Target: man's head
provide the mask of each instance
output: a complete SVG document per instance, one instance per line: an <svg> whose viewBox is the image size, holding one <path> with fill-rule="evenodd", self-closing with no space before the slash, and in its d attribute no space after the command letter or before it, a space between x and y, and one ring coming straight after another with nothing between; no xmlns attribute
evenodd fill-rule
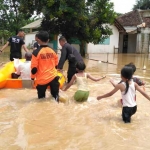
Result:
<svg viewBox="0 0 150 150"><path fill-rule="evenodd" d="M67 44L67 41L65 37L63 36L62 35L59 39L59 43L62 47L66 42Z"/></svg>
<svg viewBox="0 0 150 150"><path fill-rule="evenodd" d="M47 43L49 40L49 35L47 31L40 31L36 34L37 40L37 41L41 46L43 43Z"/></svg>
<svg viewBox="0 0 150 150"><path fill-rule="evenodd" d="M31 61L32 55L32 53L28 52L26 52L25 55L25 57L27 61Z"/></svg>
<svg viewBox="0 0 150 150"><path fill-rule="evenodd" d="M37 41L37 33L35 36L35 40Z"/></svg>
<svg viewBox="0 0 150 150"><path fill-rule="evenodd" d="M25 32L21 29L19 29L18 32L17 36L18 34L18 36L23 38L25 36Z"/></svg>

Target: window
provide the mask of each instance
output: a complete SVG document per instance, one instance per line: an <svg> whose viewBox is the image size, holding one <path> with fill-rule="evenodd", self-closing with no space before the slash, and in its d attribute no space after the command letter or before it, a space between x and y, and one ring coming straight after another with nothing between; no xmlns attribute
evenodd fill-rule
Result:
<svg viewBox="0 0 150 150"><path fill-rule="evenodd" d="M110 37L106 38L102 43L100 41L99 44L102 45L109 45L110 43Z"/></svg>

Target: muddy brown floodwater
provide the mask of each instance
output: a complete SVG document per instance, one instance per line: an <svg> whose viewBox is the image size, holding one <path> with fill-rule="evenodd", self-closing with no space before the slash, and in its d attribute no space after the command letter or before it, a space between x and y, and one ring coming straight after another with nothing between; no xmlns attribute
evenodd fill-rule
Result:
<svg viewBox="0 0 150 150"><path fill-rule="evenodd" d="M101 150L150 150L150 102L137 91L137 103L138 109L136 114L132 118L132 122L128 124L123 123L121 116L121 108L117 101L122 97L119 91L111 97L103 99L99 101L95 100L97 96L105 93L113 89L112 85L110 84L109 79L113 78L117 83L120 79L120 70L126 63L133 62L136 64L137 68L135 75L139 77L146 82L145 89L148 94L150 94L150 64L149 55L131 54L91 54L85 60L87 67L85 71L96 77L106 75L107 77L101 81L95 82L89 80L90 95L88 101L83 103L78 103L70 102L66 104L62 103L56 103L51 97L48 90L47 93L47 98L42 100L37 100L37 93L35 89L0 89L0 150ZM74 85L64 93L71 99L77 87ZM67 68L67 62L64 67ZM65 70L64 74L66 74Z"/></svg>

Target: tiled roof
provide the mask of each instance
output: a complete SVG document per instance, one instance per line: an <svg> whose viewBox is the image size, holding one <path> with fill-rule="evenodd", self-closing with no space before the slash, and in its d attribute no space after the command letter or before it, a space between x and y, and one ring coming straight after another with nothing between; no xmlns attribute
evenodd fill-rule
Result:
<svg viewBox="0 0 150 150"><path fill-rule="evenodd" d="M115 19L114 23L117 28L119 32L125 32L125 30L123 26L116 20L118 19Z"/></svg>
<svg viewBox="0 0 150 150"><path fill-rule="evenodd" d="M132 11L123 15L119 16L117 19L120 23L122 26L137 26L137 25L142 23L142 21L139 14L138 10L134 10L136 11Z"/></svg>
<svg viewBox="0 0 150 150"><path fill-rule="evenodd" d="M123 15L119 16L117 19L119 23L123 26L136 26L144 22L146 23L146 27L150 27L150 10L135 10L133 11L132 11ZM146 15L145 17L144 13L148 13L147 17Z"/></svg>

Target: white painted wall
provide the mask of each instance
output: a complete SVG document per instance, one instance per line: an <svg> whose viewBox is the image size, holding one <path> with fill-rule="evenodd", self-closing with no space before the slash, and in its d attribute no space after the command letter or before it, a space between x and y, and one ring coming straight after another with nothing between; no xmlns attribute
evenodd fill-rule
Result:
<svg viewBox="0 0 150 150"><path fill-rule="evenodd" d="M87 46L87 53L114 53L114 47L117 48L118 48L119 40L119 33L117 28L113 25L109 27L113 28L112 29L113 35L110 36L110 44L108 45L103 45L99 44L93 45L95 44L89 43Z"/></svg>
<svg viewBox="0 0 150 150"><path fill-rule="evenodd" d="M35 40L35 34L37 33L28 33L30 34L26 34L25 37L25 45L28 46L30 45L28 44L33 44L33 43Z"/></svg>

